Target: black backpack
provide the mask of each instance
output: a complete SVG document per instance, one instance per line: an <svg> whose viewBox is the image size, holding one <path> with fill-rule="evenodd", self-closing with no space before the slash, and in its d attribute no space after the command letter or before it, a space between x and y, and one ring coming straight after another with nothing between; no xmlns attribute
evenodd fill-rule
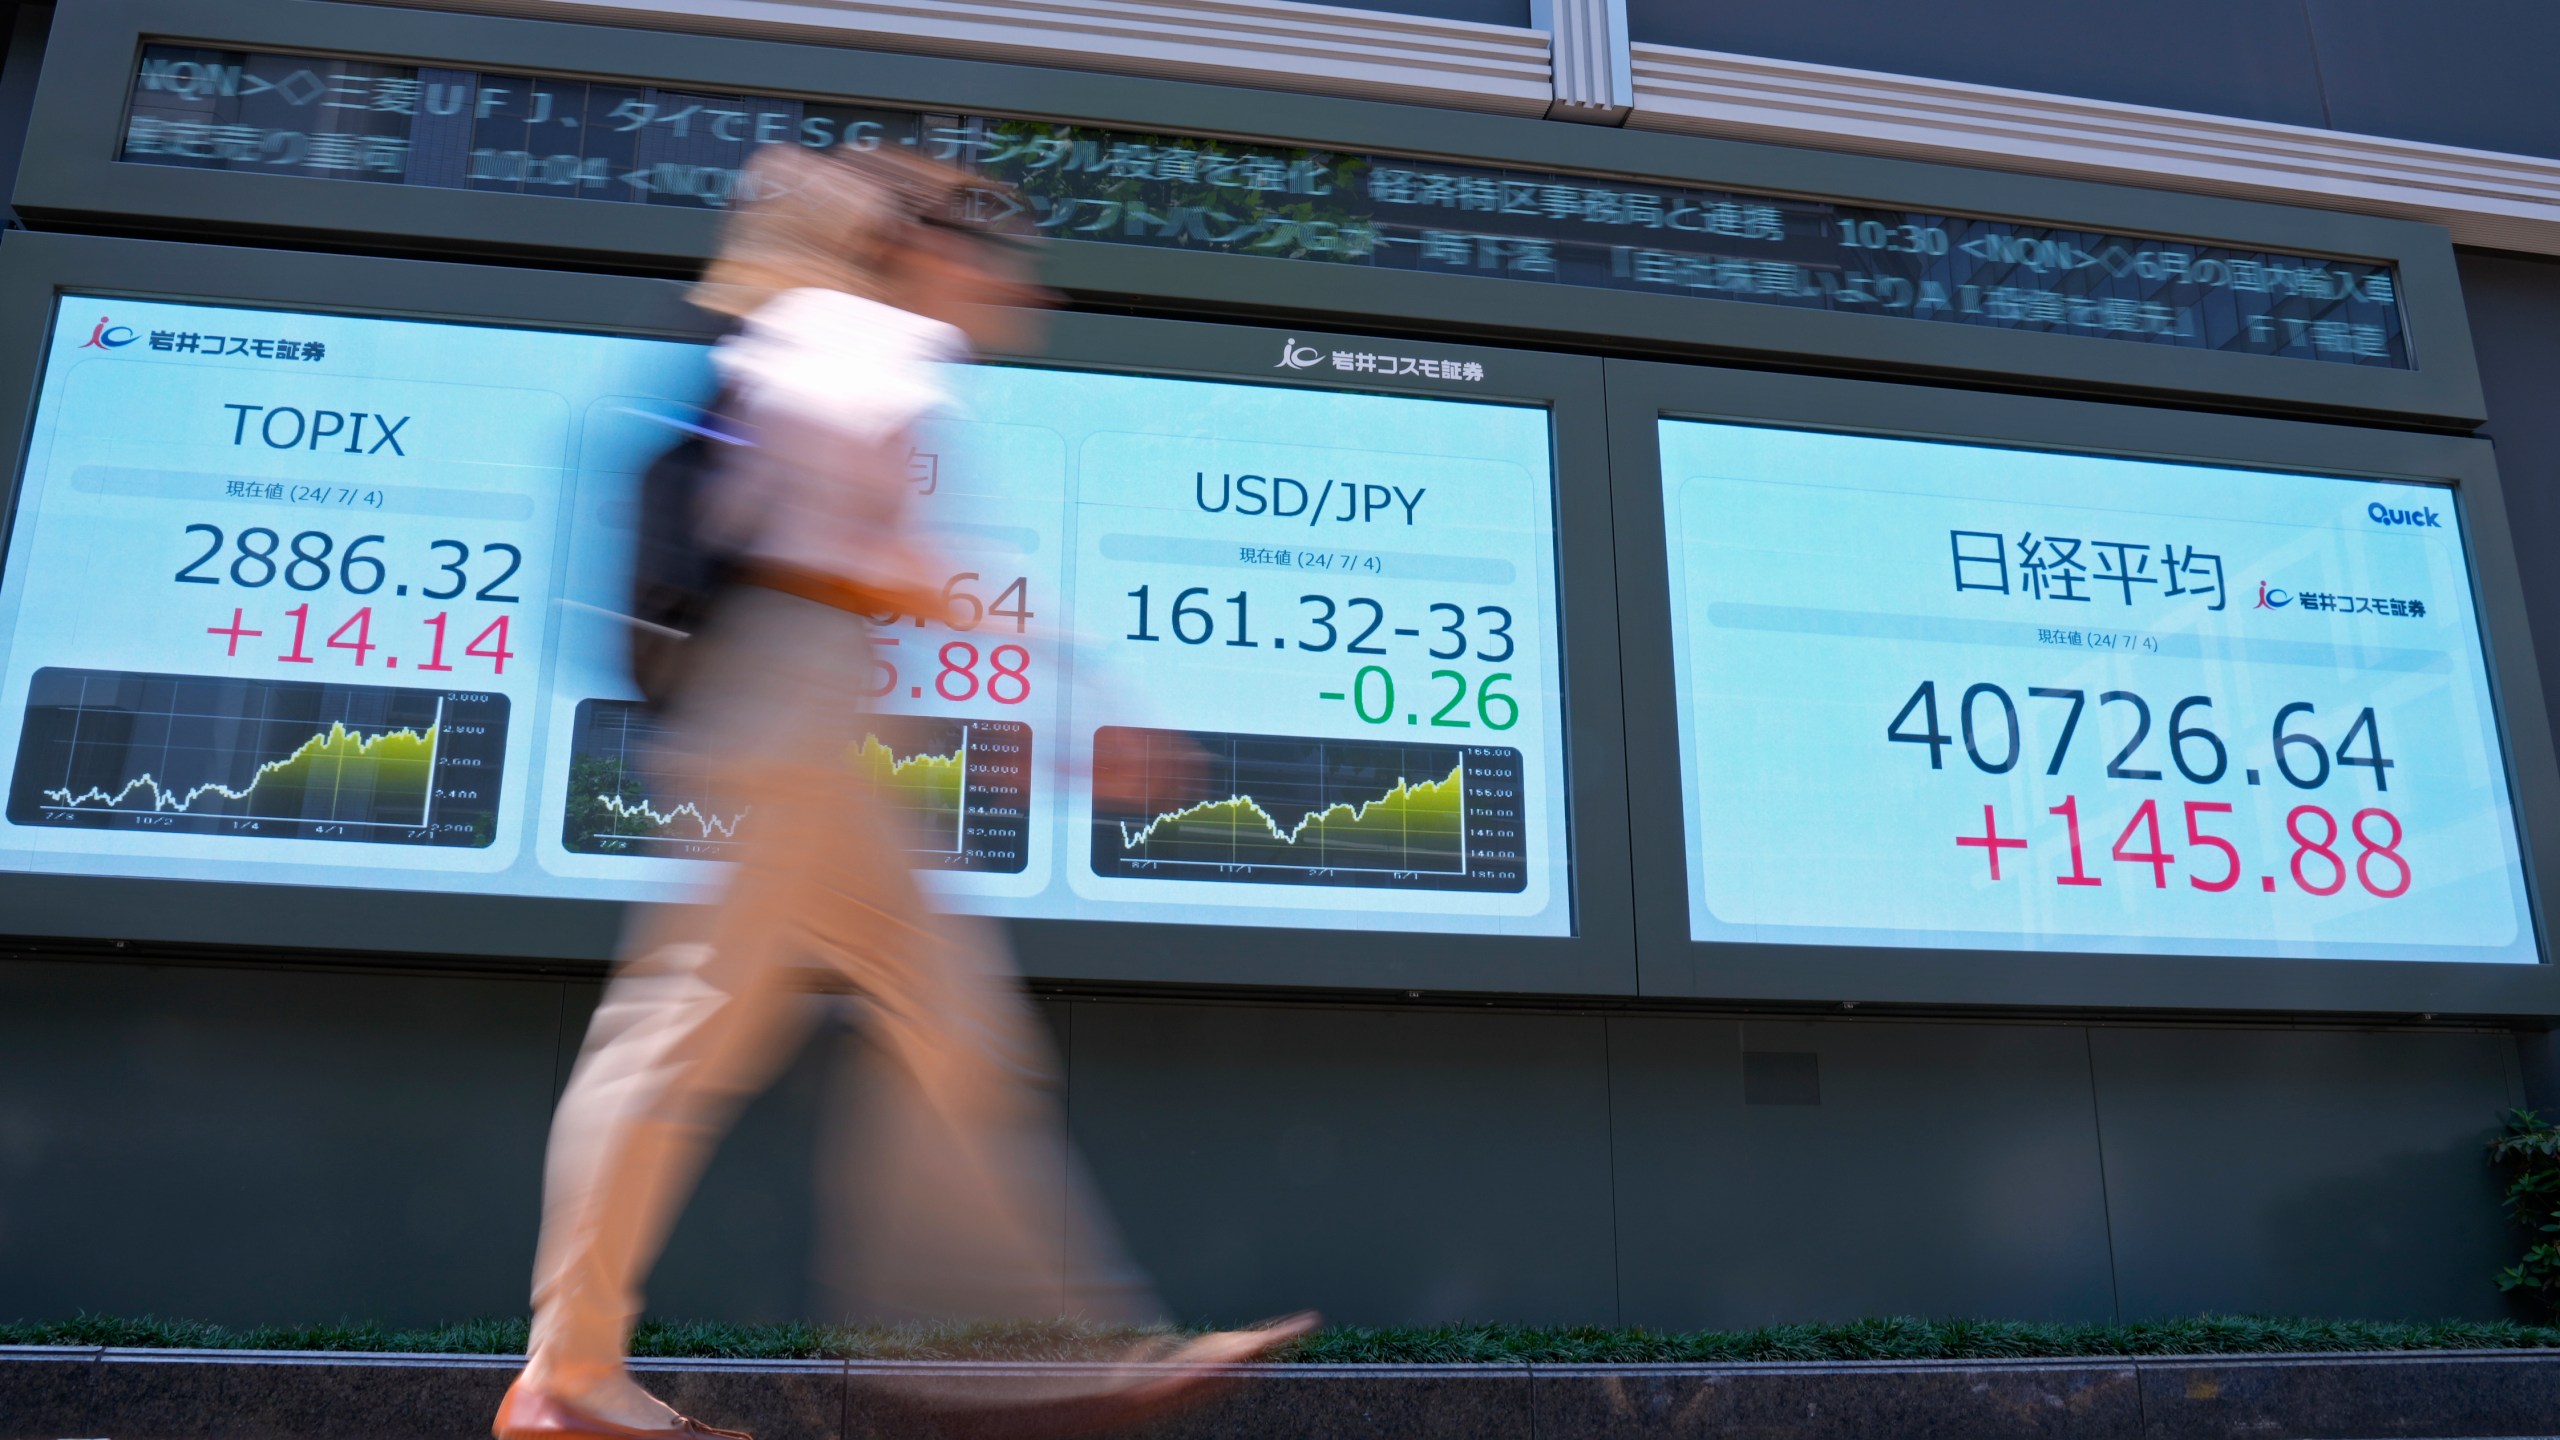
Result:
<svg viewBox="0 0 2560 1440"><path fill-rule="evenodd" d="M732 450L752 443L731 416L733 396L725 391L690 421L665 421L683 434L643 472L630 604L630 670L642 697L654 709L664 709L683 681L689 639L703 626L718 598L743 570L744 557L711 544L702 521L711 483Z"/></svg>

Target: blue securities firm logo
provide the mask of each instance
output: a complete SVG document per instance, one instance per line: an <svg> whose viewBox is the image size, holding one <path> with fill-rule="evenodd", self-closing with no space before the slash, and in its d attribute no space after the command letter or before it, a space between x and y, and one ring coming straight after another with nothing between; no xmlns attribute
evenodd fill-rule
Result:
<svg viewBox="0 0 2560 1440"><path fill-rule="evenodd" d="M2297 605L2301 610L2383 615L2402 618L2422 618L2427 614L2423 601L2405 598L2329 594L2324 592L2289 592L2260 581L2253 609L2272 610ZM2443 528L2440 512L2428 507L2397 508L2376 501L2365 507L2368 520L2386 528Z"/></svg>
<svg viewBox="0 0 2560 1440"><path fill-rule="evenodd" d="M130 327L111 324L111 317L101 317L89 338L77 348L117 349L135 343L141 336Z"/></svg>
<svg viewBox="0 0 2560 1440"><path fill-rule="evenodd" d="M2442 528L2439 513L2431 508L2417 508L2403 509L2386 506L2378 501L2368 505L2366 514L2374 523L2387 527Z"/></svg>

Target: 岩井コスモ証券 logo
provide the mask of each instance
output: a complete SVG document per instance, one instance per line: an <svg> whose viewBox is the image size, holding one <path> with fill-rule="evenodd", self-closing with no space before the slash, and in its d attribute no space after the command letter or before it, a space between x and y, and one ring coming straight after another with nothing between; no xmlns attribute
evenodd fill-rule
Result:
<svg viewBox="0 0 2560 1440"><path fill-rule="evenodd" d="M1300 370L1319 368L1329 362L1332 369L1345 372L1418 377L1480 383L1486 378L1482 363L1450 357L1404 355L1338 350L1329 352L1288 337L1273 368Z"/></svg>
<svg viewBox="0 0 2560 1440"><path fill-rule="evenodd" d="M117 349L136 342L141 336L131 328L112 324L111 317L100 317L90 337L77 348Z"/></svg>
<svg viewBox="0 0 2560 1440"><path fill-rule="evenodd" d="M2425 601L2403 596L2376 596L2307 591L2288 591L2260 580L2253 610L2276 610L2291 607L2303 612L2326 612L2344 614L2368 614L2398 618L2426 618ZM2370 522L2386 528L2443 528L2441 513L2430 507L2396 508L2375 500L2364 508Z"/></svg>
<svg viewBox="0 0 2560 1440"><path fill-rule="evenodd" d="M147 336L151 351L204 359L231 357L319 362L328 355L324 342L155 330ZM75 349L118 350L145 340L145 335L131 327L114 324L111 317L100 317L90 336Z"/></svg>
<svg viewBox="0 0 2560 1440"><path fill-rule="evenodd" d="M2305 591L2291 592L2260 581L2253 609L2272 610L2293 606L2302 611L2347 614L2367 614L2400 618L2425 618L2428 612L2422 599Z"/></svg>

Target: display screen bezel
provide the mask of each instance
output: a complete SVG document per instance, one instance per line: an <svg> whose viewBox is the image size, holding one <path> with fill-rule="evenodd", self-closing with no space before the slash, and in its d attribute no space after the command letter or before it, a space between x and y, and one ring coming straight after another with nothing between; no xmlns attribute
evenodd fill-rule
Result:
<svg viewBox="0 0 2560 1440"><path fill-rule="evenodd" d="M1596 336L1651 354L1880 368L2001 385L2253 403L2290 412L2477 423L2484 413L2450 241L2441 229L2418 222L1918 161L1263 89L817 44L314 0L97 0L65 10L51 34L33 122L53 143L30 148L14 194L19 212L182 238L209 233L291 234L325 244L517 255L622 268L691 268L715 243L717 213L667 207L583 205L545 197L190 170L118 161L135 64L149 42L376 57L397 63L632 80L684 89L801 95L842 103L1015 116L1145 132L1238 137L1331 150L1387 152L1939 213L1979 214L2063 227L2395 265L2416 369L2385 370L1722 301L1076 241L1061 242L1052 282L1092 302L1215 308L1226 315L1329 317L1353 326L1404 324L1512 343L1581 345Z"/></svg>
<svg viewBox="0 0 2560 1440"><path fill-rule="evenodd" d="M2492 450L2486 441L2285 421L1935 389L1881 382L1736 372L1613 359L1608 364L1630 754L1680 754L1659 424L1672 419L2429 484L2444 487L2459 512L2542 964L2183 956L1699 941L1691 938L1683 787L1651 786L1630 791L1642 987L1648 995L1827 1004L1915 1004L2216 1010L2272 1009L2430 1014L2548 1014L2560 1008L2560 972L2553 969L2542 901L2560 877L2560 780Z"/></svg>
<svg viewBox="0 0 2560 1440"><path fill-rule="evenodd" d="M1614 592L1599 361L1434 342L1420 347L1353 336L1087 314L1052 315L1037 348L998 359L1050 367L1312 388L1536 405L1550 414L1570 805L1572 935L1541 937L1047 920L1015 922L1020 962L1029 977L1062 981L1605 994L1634 991L1618 725ZM18 232L0 244L0 321L33 338L51 334L57 297L68 293L703 341L715 327L670 281ZM599 966L610 956L625 907L610 902L79 876L0 874L0 931L20 937L259 947L363 957L436 957L539 967ZM1280 367L1283 345L1375 351L1418 350L1481 364L1480 383ZM0 359L13 520L47 355L40 339Z"/></svg>

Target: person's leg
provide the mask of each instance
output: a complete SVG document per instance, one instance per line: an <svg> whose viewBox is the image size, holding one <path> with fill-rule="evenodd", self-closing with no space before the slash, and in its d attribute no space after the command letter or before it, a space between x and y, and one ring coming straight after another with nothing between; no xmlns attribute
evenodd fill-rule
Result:
<svg viewBox="0 0 2560 1440"><path fill-rule="evenodd" d="M811 973L799 962L796 915L809 906L803 857L810 839L799 778L783 772L732 786L757 802L741 862L712 913L665 906L645 917L628 948L633 957L608 986L555 1116L546 1162L544 1211L534 1286L535 1317L524 1384L626 1425L664 1425L669 1413L628 1378L624 1359L644 1280L712 1148L742 1102L772 1081L807 1028Z"/></svg>
<svg viewBox="0 0 2560 1440"><path fill-rule="evenodd" d="M828 1241L851 1240L829 1256L826 1278L841 1313L888 1320L1048 1320L1063 1317L1141 1325L1160 1319L1153 1296L1082 1178L1055 1097L1057 1061L992 925L935 911L908 867L903 826L876 795L856 783L839 802L848 822L824 855L808 919L810 951L832 959L865 1002L865 1060L851 1095L861 1120L849 1129L858 1144L830 1164Z"/></svg>
<svg viewBox="0 0 2560 1440"><path fill-rule="evenodd" d="M869 1315L905 1319L1083 1319L1127 1326L1160 1323L1161 1311L1085 1182L1052 1095L1056 1072L1042 1031L990 926L932 912L894 852L904 838L885 815L848 826L847 843L828 852L818 900L807 912L811 949L838 964L870 1007L869 1039L878 1059L865 1074L876 1130L847 1179L866 1233L858 1296ZM921 1407L941 1429L1022 1437L1095 1434L1135 1426L1201 1401L1242 1379L1241 1364L1266 1357L1312 1330L1315 1317L1303 1314L1249 1330L1105 1340L1093 1358L1116 1362L1037 1375L911 1375L873 1383L894 1405ZM848 814L878 809L875 796L848 796Z"/></svg>

